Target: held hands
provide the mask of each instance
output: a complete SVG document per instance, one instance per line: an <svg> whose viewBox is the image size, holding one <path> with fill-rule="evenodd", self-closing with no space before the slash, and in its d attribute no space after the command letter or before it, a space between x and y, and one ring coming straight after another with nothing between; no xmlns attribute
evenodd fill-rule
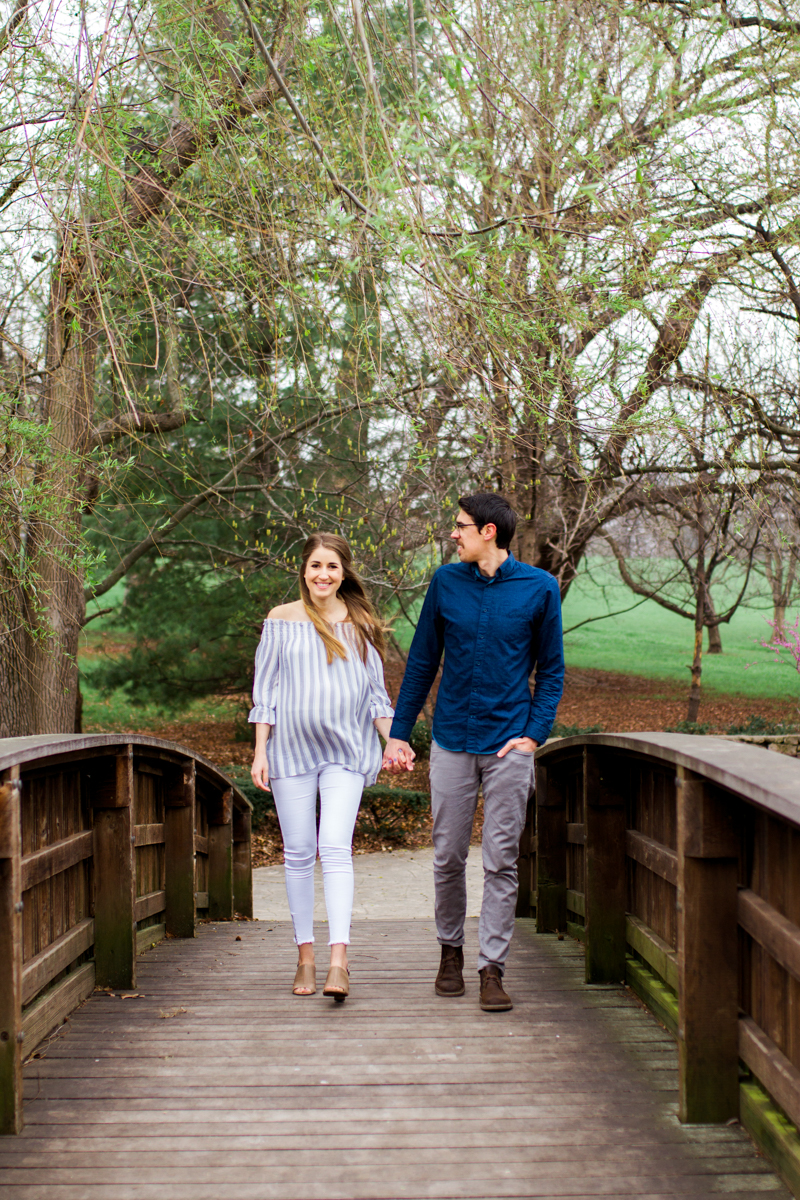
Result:
<svg viewBox="0 0 800 1200"><path fill-rule="evenodd" d="M389 737L384 750L382 768L396 774L402 770L412 771L416 755L409 743L396 738Z"/></svg>
<svg viewBox="0 0 800 1200"><path fill-rule="evenodd" d="M255 755L251 769L251 777L255 785L262 790L269 791L269 777L267 759L265 753L257 751Z"/></svg>
<svg viewBox="0 0 800 1200"><path fill-rule="evenodd" d="M497 757L503 758L510 750L515 749L527 753L532 753L538 746L538 742L528 737L520 737L509 740L503 748L497 752Z"/></svg>

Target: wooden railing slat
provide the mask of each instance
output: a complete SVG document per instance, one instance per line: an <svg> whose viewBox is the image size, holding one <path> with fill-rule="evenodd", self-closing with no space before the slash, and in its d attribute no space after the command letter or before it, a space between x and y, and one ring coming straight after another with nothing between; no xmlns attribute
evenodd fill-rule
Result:
<svg viewBox="0 0 800 1200"><path fill-rule="evenodd" d="M136 898L134 905L134 918L138 922L165 910L166 904L166 893L163 889Z"/></svg>
<svg viewBox="0 0 800 1200"><path fill-rule="evenodd" d="M626 920L626 941L676 993L678 989L678 966L676 953L667 943L635 916L628 914Z"/></svg>
<svg viewBox="0 0 800 1200"><path fill-rule="evenodd" d="M66 932L33 958L24 964L22 975L22 997L24 1005L28 1003L56 976L93 945L94 939L94 919L85 918Z"/></svg>
<svg viewBox="0 0 800 1200"><path fill-rule="evenodd" d="M21 861L22 887L24 891L92 856L93 852L93 830L86 830L72 835L31 854L24 856Z"/></svg>
<svg viewBox="0 0 800 1200"><path fill-rule="evenodd" d="M24 1049L26 1055L31 1054L41 1040L65 1019L73 1009L93 991L95 984L95 962L88 962L72 972L53 989L34 1002L23 1017Z"/></svg>
<svg viewBox="0 0 800 1200"><path fill-rule="evenodd" d="M800 981L800 931L797 926L766 901L750 889L741 889L738 894L738 920L743 929L751 936L786 970L796 979Z"/></svg>
<svg viewBox="0 0 800 1200"><path fill-rule="evenodd" d="M152 845L162 844L165 840L164 827L164 823L154 823L152 824L140 824L135 826L134 835L136 848Z"/></svg>
<svg viewBox="0 0 800 1200"><path fill-rule="evenodd" d="M800 1126L800 1072L780 1050L768 1036L749 1016L739 1018L739 1053L741 1058L763 1086L784 1110L794 1124Z"/></svg>
<svg viewBox="0 0 800 1200"><path fill-rule="evenodd" d="M676 885L678 876L678 856L676 852L636 830L626 830L626 851L627 855L671 884Z"/></svg>

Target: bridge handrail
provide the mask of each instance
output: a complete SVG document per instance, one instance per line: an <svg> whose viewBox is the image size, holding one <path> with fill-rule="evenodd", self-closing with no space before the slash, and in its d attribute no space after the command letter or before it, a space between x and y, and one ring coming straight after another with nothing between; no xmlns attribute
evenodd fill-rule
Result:
<svg viewBox="0 0 800 1200"><path fill-rule="evenodd" d="M198 913L219 920L252 916L251 804L230 779L211 762L187 748L152 736L124 734L46 735L0 740L0 1133L18 1133L22 1124L22 1060L96 987L127 989L135 987L137 956L164 936L193 937Z"/></svg>
<svg viewBox="0 0 800 1200"><path fill-rule="evenodd" d="M714 1123L740 1118L777 1166L796 1195L800 1195L800 1142L796 1130L784 1136L785 1117L800 1128L800 761L762 748L707 736L658 733L603 733L554 739L536 751L537 789L521 844L518 916L536 916L539 932L565 931L585 942L587 983L628 983L676 1037L679 1050L679 1116L687 1122ZM740 1063L751 1076L740 1086Z"/></svg>

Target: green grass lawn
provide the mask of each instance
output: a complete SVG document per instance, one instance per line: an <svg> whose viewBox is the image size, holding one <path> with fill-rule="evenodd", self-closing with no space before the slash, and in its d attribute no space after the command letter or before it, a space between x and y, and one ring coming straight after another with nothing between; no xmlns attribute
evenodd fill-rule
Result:
<svg viewBox="0 0 800 1200"><path fill-rule="evenodd" d="M614 563L608 560L590 559L570 589L562 611L565 631L587 619L626 608L632 610L583 625L564 636L567 666L605 670L688 683L693 641L693 623L668 612L652 601L641 602L621 583ZM773 612L759 580L750 587L746 606L741 606L730 623L721 627L723 654L703 656L703 688L755 697L785 698L800 704L800 676L791 665L776 665L773 653L759 644L771 633L765 619ZM120 691L102 698L84 677L83 683L85 728L142 730L164 720L165 714L154 707L134 709ZM83 636L82 658L89 663L105 637L122 646L128 637L107 615L89 623ZM180 720L230 720L241 713L236 701L207 700L193 702L180 715ZM400 646L407 651L413 636L413 625L402 616L394 622L394 633ZM96 606L105 607L122 599L113 592ZM718 590L714 598L721 609L725 596Z"/></svg>
<svg viewBox="0 0 800 1200"><path fill-rule="evenodd" d="M564 636L567 666L597 669L672 680L688 684L694 634L692 622L671 613L649 600L642 602L621 582L614 562L594 558L586 564L568 593L562 612L565 631L587 619L637 606L630 611L584 625ZM772 615L771 603L763 591L763 581L755 580L749 588L746 606L741 606L729 624L721 626L723 655L703 655L703 687L721 692L759 697L788 698L800 702L800 676L791 665L777 665L773 653L759 644L772 633L765 620ZM403 649L409 649L414 627L402 617L394 623L394 634ZM724 598L724 590L711 588L721 610Z"/></svg>
<svg viewBox="0 0 800 1200"><path fill-rule="evenodd" d="M648 600L630 611L586 624L565 635L566 664L579 668L593 668L688 682L694 635L693 623L661 608L655 601ZM723 655L703 655L703 687L722 692L752 696L800 699L800 676L793 666L776 664L774 654L759 644L772 634L766 620L772 616L771 604L763 592L762 581L754 581L748 589L747 606L741 606L728 624L721 627ZM565 631L589 618L627 608L640 600L620 582L615 563L594 558L571 586L562 610ZM714 595L719 611L723 608L724 595L721 590Z"/></svg>

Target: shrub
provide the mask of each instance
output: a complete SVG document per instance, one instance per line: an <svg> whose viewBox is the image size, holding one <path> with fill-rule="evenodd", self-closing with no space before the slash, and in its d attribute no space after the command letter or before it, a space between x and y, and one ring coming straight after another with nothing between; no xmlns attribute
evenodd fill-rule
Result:
<svg viewBox="0 0 800 1200"><path fill-rule="evenodd" d="M670 732L699 735L707 735L712 727L710 723L701 723L685 720L681 720L675 726L665 727L664 732Z"/></svg>
<svg viewBox="0 0 800 1200"><path fill-rule="evenodd" d="M396 841L403 841L406 835L421 824L430 809L430 795L424 792L376 785L364 789L357 827L363 832L374 832L379 838Z"/></svg>
<svg viewBox="0 0 800 1200"><path fill-rule="evenodd" d="M575 725L565 725L557 721L553 725L550 737L564 737L577 736L597 733L605 731L602 725L583 726Z"/></svg>
<svg viewBox="0 0 800 1200"><path fill-rule="evenodd" d="M420 720L413 726L409 739L409 743L414 751L418 759L429 759L430 753L432 742L432 735L431 728L426 721Z"/></svg>
<svg viewBox="0 0 800 1200"><path fill-rule="evenodd" d="M755 714L750 714L744 724L733 724L726 729L726 733L730 735L748 735L752 736L765 735L782 735L797 732L797 726L788 724L784 722L775 722Z"/></svg>

